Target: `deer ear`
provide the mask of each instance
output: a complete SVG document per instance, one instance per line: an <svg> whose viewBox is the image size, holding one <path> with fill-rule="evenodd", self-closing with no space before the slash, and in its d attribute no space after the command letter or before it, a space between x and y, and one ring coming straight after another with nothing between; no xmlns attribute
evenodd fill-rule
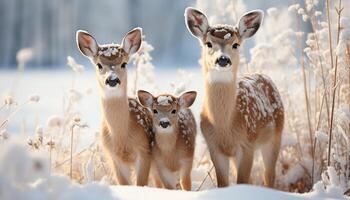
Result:
<svg viewBox="0 0 350 200"><path fill-rule="evenodd" d="M203 37L207 32L209 28L209 23L206 16L200 11L194 8L190 7L187 7L185 11L185 22L188 29L191 34L196 37L202 39Z"/></svg>
<svg viewBox="0 0 350 200"><path fill-rule="evenodd" d="M126 52L131 55L137 52L140 48L142 40L142 29L140 28L136 28L132 30L125 35L122 42L122 47L124 50Z"/></svg>
<svg viewBox="0 0 350 200"><path fill-rule="evenodd" d="M249 38L255 34L259 28L262 22L264 14L263 15L263 11L259 10L254 10L247 13L246 13L241 17L237 26L239 33L240 37L243 39Z"/></svg>
<svg viewBox="0 0 350 200"><path fill-rule="evenodd" d="M146 107L151 107L153 103L153 100L154 98L152 94L146 91L142 90L138 90L137 93L139 101L141 104L142 105Z"/></svg>
<svg viewBox="0 0 350 200"><path fill-rule="evenodd" d="M179 98L179 105L182 107L190 107L194 102L196 98L197 94L197 92L193 91L188 91L190 92L186 92L182 94Z"/></svg>
<svg viewBox="0 0 350 200"><path fill-rule="evenodd" d="M82 30L78 30L76 33L76 42L79 49L82 54L90 58L96 55L97 55L98 48L98 44L94 38L95 37L91 36L88 32Z"/></svg>

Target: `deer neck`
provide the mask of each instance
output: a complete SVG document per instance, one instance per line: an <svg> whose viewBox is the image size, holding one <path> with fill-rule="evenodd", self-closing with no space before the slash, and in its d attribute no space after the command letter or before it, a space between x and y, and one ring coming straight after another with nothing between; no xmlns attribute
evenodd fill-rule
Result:
<svg viewBox="0 0 350 200"><path fill-rule="evenodd" d="M205 90L204 97L204 111L211 123L216 127L224 129L230 128L232 123L232 119L235 114L236 98L236 91L237 87L236 85L237 73L236 71L237 67L232 67L232 69L224 72L228 74L224 74L223 80L219 80L213 81L213 77L209 76L221 76L222 74L209 74L213 72L204 71L205 78L204 79ZM208 68L204 66L205 69L209 69ZM215 77L218 79L220 77Z"/></svg>
<svg viewBox="0 0 350 200"><path fill-rule="evenodd" d="M179 128L175 127L172 127L172 130L167 131L163 131L156 128L155 138L156 140L157 146L163 154L166 154L174 152L173 149L175 148L177 140L178 134L176 130Z"/></svg>
<svg viewBox="0 0 350 200"><path fill-rule="evenodd" d="M110 136L112 137L125 138L127 137L129 122L130 112L129 114L128 98L126 94L127 93L123 93L126 95L120 96L115 96L107 98L106 99L103 95L101 98L102 111L104 119L105 120L110 131Z"/></svg>

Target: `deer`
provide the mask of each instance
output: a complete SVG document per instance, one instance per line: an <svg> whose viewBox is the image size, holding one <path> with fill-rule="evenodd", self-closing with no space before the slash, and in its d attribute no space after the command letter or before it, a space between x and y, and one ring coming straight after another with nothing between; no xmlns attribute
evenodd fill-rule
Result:
<svg viewBox="0 0 350 200"><path fill-rule="evenodd" d="M159 183L159 178L166 189L174 189L178 188L178 178L174 173L179 172L181 189L186 190L191 190L191 173L194 154L196 131L196 121L189 107L194 103L197 93L194 91L185 92L179 98L169 94L162 94L156 97L144 90L139 90L137 94L140 103L146 108L150 110L152 114L153 128L155 136L155 144L152 150L153 159L155 166L154 175ZM160 183L156 184L157 187L161 187Z"/></svg>
<svg viewBox="0 0 350 200"><path fill-rule="evenodd" d="M249 184L255 150L261 150L264 166L264 186L273 187L275 179L275 169L281 144L281 139L284 122L284 107L278 90L270 78L262 74L251 74L237 77L240 47L244 40L253 36L262 24L263 14L262 10L254 10L246 13L241 17L236 25L217 24L210 25L205 14L197 9L189 7L185 10L185 23L189 32L198 39L202 47L200 62L204 79L204 99L200 117L200 128L208 146L210 157L214 165L218 187L225 187L229 185L229 177L230 159L232 159L236 170L237 184Z"/></svg>
<svg viewBox="0 0 350 200"><path fill-rule="evenodd" d="M81 53L89 59L96 70L96 76L100 93L101 111L101 122L100 131L103 150L110 167L113 174L113 184L117 180L120 185L132 185L131 174L133 169L136 175L136 184L139 186L144 186L148 184L148 180L151 162L151 151L154 135L152 129L152 120L149 111L139 104L136 98L129 98L127 95L127 65L129 58L139 50L142 42L142 28L136 28L126 33L121 44L111 44L99 45L93 36L87 32L82 30L77 31L76 36L76 43Z"/></svg>

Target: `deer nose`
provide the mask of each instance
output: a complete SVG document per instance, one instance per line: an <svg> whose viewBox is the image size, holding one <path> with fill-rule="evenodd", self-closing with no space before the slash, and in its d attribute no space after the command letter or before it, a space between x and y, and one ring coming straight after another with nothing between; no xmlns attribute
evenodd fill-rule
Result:
<svg viewBox="0 0 350 200"><path fill-rule="evenodd" d="M227 65L231 65L231 61L230 58L229 58L226 56L221 56L216 60L216 64L217 64L221 67L226 67Z"/></svg>
<svg viewBox="0 0 350 200"><path fill-rule="evenodd" d="M119 78L114 74L111 75L106 79L105 84L110 86L111 87L115 87L116 85L121 83Z"/></svg>
<svg viewBox="0 0 350 200"><path fill-rule="evenodd" d="M159 125L163 128L168 128L166 127L170 126L170 122L168 121L160 121Z"/></svg>

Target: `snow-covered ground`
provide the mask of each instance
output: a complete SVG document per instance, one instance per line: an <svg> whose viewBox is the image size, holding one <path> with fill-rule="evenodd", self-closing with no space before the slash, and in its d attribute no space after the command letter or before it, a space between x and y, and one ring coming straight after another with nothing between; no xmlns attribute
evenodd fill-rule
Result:
<svg viewBox="0 0 350 200"><path fill-rule="evenodd" d="M151 188L149 187L123 186L110 186L103 179L99 182L92 182L85 184L80 184L72 183L68 177L60 175L49 175L47 161L43 155L37 152L28 152L21 141L12 138L11 141L0 145L0 199L5 200L20 200L24 199L29 200L65 200L82 199L89 200L102 199L106 200L119 199L127 200L146 199L186 199L190 200L199 199L239 199L243 200L258 199L263 199L278 200L283 199L287 200L310 199L345 199L339 192L339 188L335 187L330 187L326 190L319 186L315 186L315 190L311 193L305 194L288 193L250 185L238 185L220 189L214 189L202 191L194 191L190 192Z"/></svg>

